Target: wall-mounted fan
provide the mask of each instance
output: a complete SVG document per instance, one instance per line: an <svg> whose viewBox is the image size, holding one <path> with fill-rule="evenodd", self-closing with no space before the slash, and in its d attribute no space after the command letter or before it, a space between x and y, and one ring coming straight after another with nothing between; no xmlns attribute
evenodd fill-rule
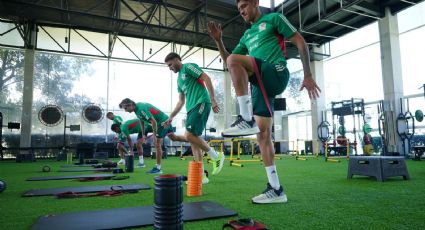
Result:
<svg viewBox="0 0 425 230"><path fill-rule="evenodd" d="M46 105L41 108L38 114L39 121L46 126L51 127L55 126L62 122L64 116L63 112L59 106L50 104L48 105Z"/></svg>
<svg viewBox="0 0 425 230"><path fill-rule="evenodd" d="M99 105L92 103L90 103L83 108L82 112L82 116L85 121L92 124L100 122L103 118L104 116L104 111Z"/></svg>

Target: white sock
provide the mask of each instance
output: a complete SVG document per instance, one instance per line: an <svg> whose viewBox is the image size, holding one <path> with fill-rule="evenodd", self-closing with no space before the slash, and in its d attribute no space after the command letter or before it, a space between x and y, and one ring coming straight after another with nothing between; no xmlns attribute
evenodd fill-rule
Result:
<svg viewBox="0 0 425 230"><path fill-rule="evenodd" d="M213 159L217 159L218 157L218 155L214 149L215 148L210 147L210 148L207 153L208 153L211 158Z"/></svg>
<svg viewBox="0 0 425 230"><path fill-rule="evenodd" d="M142 165L144 163L144 159L143 156L139 156L139 161Z"/></svg>
<svg viewBox="0 0 425 230"><path fill-rule="evenodd" d="M160 170L161 169L161 165L160 164L156 164L156 168Z"/></svg>
<svg viewBox="0 0 425 230"><path fill-rule="evenodd" d="M244 95L242 96L238 96L237 98L240 110L240 114L244 120L249 121L253 120L252 119L252 106L251 97L248 95Z"/></svg>
<svg viewBox="0 0 425 230"><path fill-rule="evenodd" d="M280 188L280 184L279 179L277 173L276 166L274 165L266 167L265 168L266 170L269 183L274 189L278 190Z"/></svg>

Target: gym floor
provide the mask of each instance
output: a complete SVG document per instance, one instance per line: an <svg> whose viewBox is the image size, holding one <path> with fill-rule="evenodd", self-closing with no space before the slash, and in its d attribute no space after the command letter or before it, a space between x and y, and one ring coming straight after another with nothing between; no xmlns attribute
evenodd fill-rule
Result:
<svg viewBox="0 0 425 230"><path fill-rule="evenodd" d="M401 177L394 177L384 182L378 182L372 178L356 176L351 180L346 180L348 161L344 160L339 163L325 162L323 157L313 158L306 161L297 161L294 157L286 156L276 161L279 176L288 196L288 204L253 205L250 201L251 197L261 192L265 187L266 180L263 165L258 162L245 163L243 168L231 166L227 160L222 172L216 176L210 176L210 183L203 187L203 195L198 197L188 197L184 194L184 202L205 201L214 201L240 214L234 217L183 223L185 229L221 229L222 225L231 219L251 217L265 224L271 229L425 229L425 198L424 200L425 182L425 162L408 160L407 164L411 180L405 180ZM135 168L135 172L120 175L130 175L130 179L118 181L110 180L87 182L80 182L73 180L39 181L26 181L27 178L34 177L78 174L56 172L67 162L50 160L38 160L33 163L16 163L12 161L0 161L0 180L6 181L8 187L0 195L0 229L30 229L38 217L49 214L153 205L153 189L140 191L134 194L126 194L114 197L97 197L66 199L57 199L52 196L34 197L20 197L24 192L34 189L96 185L129 184L143 183L153 187L153 176L144 173L154 165L154 160L146 159L147 168ZM187 176L189 158L182 160L176 157L168 157L162 164L164 173L175 173ZM51 166L51 172L42 172L42 167L46 165ZM206 170L211 171L212 165L205 165ZM89 174L86 171L79 174ZM144 229L153 229L151 226Z"/></svg>

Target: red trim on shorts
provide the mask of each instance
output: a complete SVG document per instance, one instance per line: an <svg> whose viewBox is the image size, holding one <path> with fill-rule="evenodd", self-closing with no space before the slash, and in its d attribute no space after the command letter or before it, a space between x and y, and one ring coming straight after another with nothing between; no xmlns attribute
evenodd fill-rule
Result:
<svg viewBox="0 0 425 230"><path fill-rule="evenodd" d="M263 97L265 101L271 116L272 118L273 116L273 114L271 108L270 103L268 99L267 92L266 92L258 66L254 57L251 57L251 61L254 68L255 75L257 79L259 86L263 95Z"/></svg>

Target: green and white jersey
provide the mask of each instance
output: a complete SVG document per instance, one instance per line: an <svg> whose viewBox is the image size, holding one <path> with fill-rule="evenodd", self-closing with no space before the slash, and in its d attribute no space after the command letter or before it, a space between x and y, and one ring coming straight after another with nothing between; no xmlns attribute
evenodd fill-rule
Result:
<svg viewBox="0 0 425 230"><path fill-rule="evenodd" d="M143 103L139 102L141 103L136 103L135 109L135 113L138 118L143 120L144 122L148 122L150 125L150 119L152 118L156 120L158 126L160 126L162 122L166 121L168 118L168 116L156 107L148 103Z"/></svg>
<svg viewBox="0 0 425 230"><path fill-rule="evenodd" d="M244 55L248 54L253 57L257 58L272 64L279 63L283 62L286 67L285 50L285 38L290 38L297 31L283 15L279 13L264 14L247 30L245 32L239 43L231 53Z"/></svg>
<svg viewBox="0 0 425 230"><path fill-rule="evenodd" d="M186 63L183 64L178 76L177 82L178 88L178 92L184 94L186 98L186 110L189 111L201 103L211 103L209 95L205 85L204 81L199 78L203 72L201 68L197 65L193 63Z"/></svg>
<svg viewBox="0 0 425 230"><path fill-rule="evenodd" d="M142 130L140 122L138 119L131 119L133 120L129 120L120 125L121 134L118 134L118 139L121 141L125 141L127 137L131 135L131 134L140 133L142 132Z"/></svg>
<svg viewBox="0 0 425 230"><path fill-rule="evenodd" d="M115 115L113 120L113 124L116 124L120 125L124 122L123 121L122 117Z"/></svg>

